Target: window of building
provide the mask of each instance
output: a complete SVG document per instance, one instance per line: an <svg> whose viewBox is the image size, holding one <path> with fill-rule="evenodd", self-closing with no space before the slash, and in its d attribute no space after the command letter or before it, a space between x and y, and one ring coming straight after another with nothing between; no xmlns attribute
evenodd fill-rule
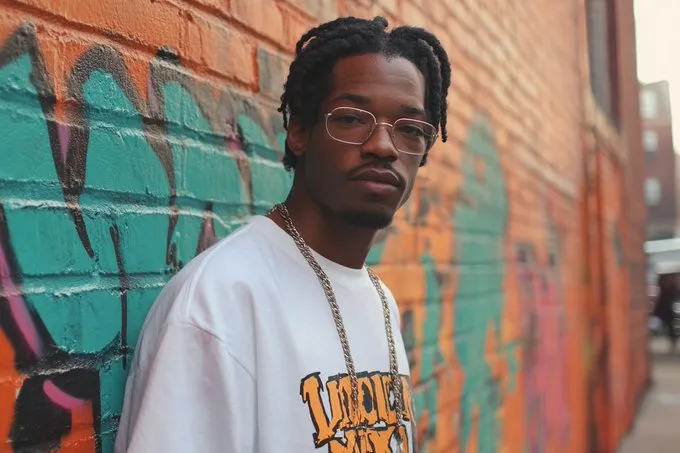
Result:
<svg viewBox="0 0 680 453"><path fill-rule="evenodd" d="M613 125L618 128L620 119L619 92L619 75L617 69L617 58L618 50L616 18L616 0L587 0L587 24L588 52L590 67L590 86L595 100L602 110L610 119Z"/></svg>
<svg viewBox="0 0 680 453"><path fill-rule="evenodd" d="M645 197L647 205L658 205L660 201L661 197L661 189L659 179L651 177L646 179L645 184Z"/></svg>
<svg viewBox="0 0 680 453"><path fill-rule="evenodd" d="M650 130L646 130L643 135L643 139L644 147L647 152L655 152L659 150L659 138L657 132Z"/></svg>
<svg viewBox="0 0 680 453"><path fill-rule="evenodd" d="M655 118L658 112L658 99L655 91L647 89L643 89L641 97L641 113L642 117L646 119Z"/></svg>

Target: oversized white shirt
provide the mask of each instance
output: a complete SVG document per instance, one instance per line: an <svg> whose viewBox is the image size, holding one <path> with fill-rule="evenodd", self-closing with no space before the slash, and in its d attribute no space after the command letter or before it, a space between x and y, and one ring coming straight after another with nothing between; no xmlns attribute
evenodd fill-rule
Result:
<svg viewBox="0 0 680 453"><path fill-rule="evenodd" d="M149 313L138 341L125 392L125 399L115 449L116 453L360 453L391 453L395 451L396 414L390 394L389 354L381 301L365 269L346 268L315 253L315 257L330 279L341 311L358 375L361 419L368 427L360 450L356 430L344 431L350 419L351 391L342 349L330 308L317 277L297 248L291 237L266 216L254 216L243 226L195 258L166 285ZM399 326L398 307L385 284L404 391L404 424L400 429L406 439L403 452L415 452L413 407L408 363Z"/></svg>

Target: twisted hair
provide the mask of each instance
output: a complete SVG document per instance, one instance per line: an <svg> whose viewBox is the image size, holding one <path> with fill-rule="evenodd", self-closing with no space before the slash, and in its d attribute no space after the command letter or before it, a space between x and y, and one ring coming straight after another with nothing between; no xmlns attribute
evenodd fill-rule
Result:
<svg viewBox="0 0 680 453"><path fill-rule="evenodd" d="M439 40L431 33L421 28L402 26L387 32L388 21L380 15L371 20L349 17L342 17L320 25L304 34L297 43L295 59L291 64L278 111L282 113L284 127L287 131L289 119L294 118L309 128L315 123L321 103L330 91L331 75L335 64L338 60L346 57L371 53L379 53L389 57L401 57L410 61L421 71L426 81L426 110L428 119L441 133L442 142L447 140L447 95L451 80L451 71L448 57ZM296 168L297 158L286 143L285 154L283 162L286 169ZM427 152L421 160L421 166L427 162Z"/></svg>

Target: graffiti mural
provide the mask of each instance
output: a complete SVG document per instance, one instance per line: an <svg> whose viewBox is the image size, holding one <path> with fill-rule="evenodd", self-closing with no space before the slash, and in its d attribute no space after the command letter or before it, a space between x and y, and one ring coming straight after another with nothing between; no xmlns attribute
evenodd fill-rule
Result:
<svg viewBox="0 0 680 453"><path fill-rule="evenodd" d="M624 414L623 418L611 416L609 433L611 445L616 448L628 429L634 414L634 399L631 393L631 379L633 374L631 370L631 340L637 336L635 331L630 328L621 328L621 326L631 326L631 301L630 286L623 283L631 281L627 265L628 259L622 246L623 238L626 233L625 223L621 221L627 201L621 196L615 198L615 195L624 193L623 183L620 176L624 170L616 163L610 162L606 169L611 187L607 188L612 201L607 205L606 216L603 220L604 241L607 245L605 259L606 291L609 298L606 310L609 327L608 336L611 353L608 358L609 375L617 378L611 380L609 387L609 408L613 414Z"/></svg>
<svg viewBox="0 0 680 453"><path fill-rule="evenodd" d="M564 305L561 275L561 250L560 237L552 221L548 228L548 244L538 249L530 244L518 244L517 249L517 262L516 271L519 282L522 318L523 358L521 378L524 386L525 421L525 453L539 453L557 451L568 442L570 433L569 409L566 401L569 394L566 381L568 375L565 363L568 356L567 337L568 328Z"/></svg>
<svg viewBox="0 0 680 453"><path fill-rule="evenodd" d="M15 451L30 447L32 451L110 451L120 409L126 367L145 314L165 281L191 258L241 224L247 214L263 212L287 192L291 176L279 165L282 127L259 106L232 91L219 89L193 78L180 64L172 50L163 49L149 62L145 91L141 91L122 55L113 47L97 46L86 49L76 59L66 79L66 102L58 101L32 24L25 24L4 40L0 52L0 135L4 138L0 158L0 307L1 369L14 368L14 379L0 381L3 412L12 407L10 416L3 414L0 445L11 444Z"/></svg>
<svg viewBox="0 0 680 453"><path fill-rule="evenodd" d="M102 24L101 1L96 8L68 9L62 2L44 2L28 7L26 1L0 7L0 452L111 453L122 404L124 379L145 314L168 279L192 258L241 225L249 215L264 212L289 191L291 176L280 163L285 135L274 105L289 61L291 36L313 19L359 8L348 2L275 2L282 17L261 18L245 1L231 2L236 15L225 20L216 2L126 2L131 11L158 18L162 28L121 18ZM562 144L531 153L551 140L522 130L535 128L539 116L526 113L536 100L522 100L522 89L501 96L503 81L512 85L526 76L498 77L499 87L486 91L472 82L474 61L466 61L450 109L449 142L439 143L420 173L411 198L389 227L380 232L367 260L390 287L400 306L412 383L418 453L610 453L634 416L630 402L642 386L644 346L624 329L611 329L632 323L627 273L633 243L628 230L622 179L610 184L624 169L596 161L582 172L593 179L579 199L567 194L572 181L559 188L540 173ZM639 324L644 327L645 306L638 307ZM591 161L602 154L583 150ZM455 66L462 52L450 52ZM455 51L452 37L442 42ZM514 110L494 104L516 103Z"/></svg>
<svg viewBox="0 0 680 453"><path fill-rule="evenodd" d="M502 337L503 288L505 275L503 260L508 204L504 175L489 121L481 114L470 125L462 159L460 179L434 180L427 176L420 180L412 198L389 231L382 235L371 257L374 264L395 262L415 252L420 258L410 274L400 277L385 269L380 273L396 294L401 294L402 330L411 366L418 431L418 451L423 453L444 452L476 453L497 451L501 440L499 412L505 391L515 391L514 381L517 370L514 351L517 345L507 344Z"/></svg>
<svg viewBox="0 0 680 453"><path fill-rule="evenodd" d="M513 346L504 344L501 333L504 298L505 261L504 256L508 210L506 182L498 151L495 146L491 126L486 118L480 115L470 127L461 169L462 174L461 197L453 211L456 234L455 254L458 264L458 283L455 298L455 334L461 338L456 342L456 353L464 378L460 411L460 445L463 452L473 451L481 453L497 452L501 435L498 413L502 405L504 384L501 379L509 379L516 368L511 350ZM512 371L508 373L503 372L504 367Z"/></svg>

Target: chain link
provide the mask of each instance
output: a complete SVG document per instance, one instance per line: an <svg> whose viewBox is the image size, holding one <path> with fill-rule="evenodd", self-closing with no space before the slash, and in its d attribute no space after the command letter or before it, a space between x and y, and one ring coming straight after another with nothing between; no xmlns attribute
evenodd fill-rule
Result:
<svg viewBox="0 0 680 453"><path fill-rule="evenodd" d="M316 274L328 301L331 310L342 347L347 370L350 381L353 413L355 418L354 427L358 429L360 417L358 387L358 379L346 332L338 303L335 297L330 280L313 255L310 248L306 243L294 225L287 208L284 204L278 204L269 212L278 211L282 218L287 232L293 239L299 250ZM399 430L403 422L403 387L399 372L396 350L390 318L390 310L388 300L377 276L372 269L367 268L369 276L380 297L384 316L385 328L388 344L390 363L390 370L395 409L397 416L397 425L395 432L400 440Z"/></svg>

